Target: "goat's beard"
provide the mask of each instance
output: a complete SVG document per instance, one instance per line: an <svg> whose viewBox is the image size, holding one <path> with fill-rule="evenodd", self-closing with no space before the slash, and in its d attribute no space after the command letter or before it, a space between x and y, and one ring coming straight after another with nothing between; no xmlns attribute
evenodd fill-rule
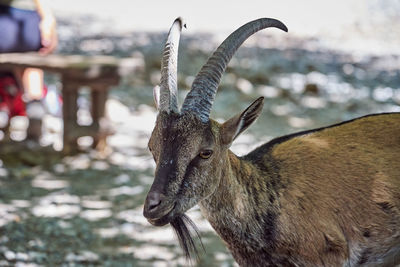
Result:
<svg viewBox="0 0 400 267"><path fill-rule="evenodd" d="M175 232L178 239L181 247L185 255L187 260L190 261L194 259L199 259L199 252L196 245L191 233L192 231L196 235L200 242L203 251L204 251L204 247L197 227L193 221L185 214L181 214L173 219L170 223ZM193 231L190 230L191 227Z"/></svg>

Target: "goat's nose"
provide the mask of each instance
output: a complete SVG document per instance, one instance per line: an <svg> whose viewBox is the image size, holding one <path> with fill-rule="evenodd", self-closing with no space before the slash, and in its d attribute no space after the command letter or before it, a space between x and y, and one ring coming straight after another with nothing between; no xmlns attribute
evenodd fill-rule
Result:
<svg viewBox="0 0 400 267"><path fill-rule="evenodd" d="M157 208L162 202L164 198L164 195L158 192L156 192L152 191L154 192L149 192L149 193L146 200L147 208L148 211L151 212L157 209Z"/></svg>

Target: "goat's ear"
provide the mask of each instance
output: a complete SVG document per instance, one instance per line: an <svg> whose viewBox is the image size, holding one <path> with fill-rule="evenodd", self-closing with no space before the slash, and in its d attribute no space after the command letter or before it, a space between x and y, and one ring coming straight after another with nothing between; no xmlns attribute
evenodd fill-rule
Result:
<svg viewBox="0 0 400 267"><path fill-rule="evenodd" d="M233 117L227 121L222 125L221 132L222 143L225 145L230 145L236 138L238 136L252 124L257 118L260 114L262 110L264 97L261 97L256 100L245 110L240 114Z"/></svg>
<svg viewBox="0 0 400 267"><path fill-rule="evenodd" d="M153 90L153 95L156 108L159 109L160 93L160 85L159 87L158 85L154 87Z"/></svg>

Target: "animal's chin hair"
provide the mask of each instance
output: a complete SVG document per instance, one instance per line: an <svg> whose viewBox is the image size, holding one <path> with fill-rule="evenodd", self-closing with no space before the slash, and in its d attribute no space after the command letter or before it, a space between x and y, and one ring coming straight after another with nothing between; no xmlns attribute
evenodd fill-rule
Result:
<svg viewBox="0 0 400 267"><path fill-rule="evenodd" d="M183 250L187 260L190 262L195 259L199 259L199 252L196 246L196 244L193 238L192 233L196 235L200 242L202 250L205 250L197 227L191 219L187 215L183 214L174 218L170 223L176 234L178 238L180 245Z"/></svg>

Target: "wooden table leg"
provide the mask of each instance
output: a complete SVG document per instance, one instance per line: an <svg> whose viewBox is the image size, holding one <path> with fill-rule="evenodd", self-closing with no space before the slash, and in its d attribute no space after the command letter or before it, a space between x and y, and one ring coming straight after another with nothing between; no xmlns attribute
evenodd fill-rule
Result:
<svg viewBox="0 0 400 267"><path fill-rule="evenodd" d="M99 131L97 135L93 136L93 147L103 151L106 145L107 129L104 129L105 117L104 119L106 100L107 100L108 92L107 88L95 87L91 92L92 103L91 112L93 123L99 125Z"/></svg>
<svg viewBox="0 0 400 267"><path fill-rule="evenodd" d="M78 148L77 143L77 138L73 136L73 132L77 125L77 113L78 105L77 107L78 90L78 86L70 82L69 82L67 78L63 77L63 88L62 92L63 100L63 123L64 127L63 134L63 150L64 154L69 154L77 152Z"/></svg>

